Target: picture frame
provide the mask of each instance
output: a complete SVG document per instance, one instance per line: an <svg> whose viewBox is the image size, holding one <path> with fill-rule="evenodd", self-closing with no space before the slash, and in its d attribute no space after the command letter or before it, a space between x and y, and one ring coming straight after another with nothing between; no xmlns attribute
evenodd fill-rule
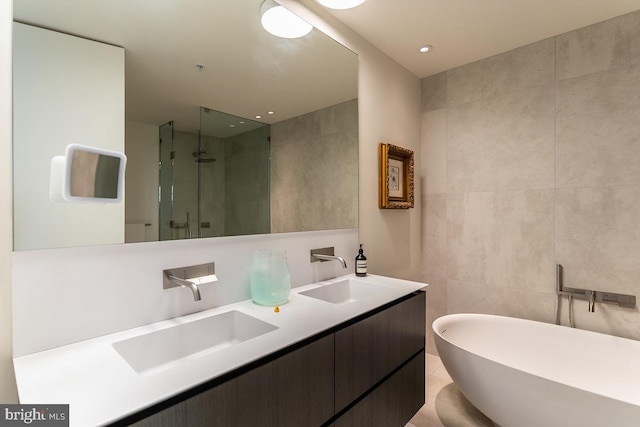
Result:
<svg viewBox="0 0 640 427"><path fill-rule="evenodd" d="M379 209L408 209L414 207L414 151L391 144L385 143L379 143Z"/></svg>

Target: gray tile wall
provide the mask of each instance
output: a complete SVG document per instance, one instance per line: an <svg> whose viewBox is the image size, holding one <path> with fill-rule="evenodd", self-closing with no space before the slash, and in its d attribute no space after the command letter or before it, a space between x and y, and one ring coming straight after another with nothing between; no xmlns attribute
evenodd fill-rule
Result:
<svg viewBox="0 0 640 427"><path fill-rule="evenodd" d="M269 142L270 130L269 125L231 137L225 140L225 154L224 201L225 235L235 235L262 234L270 232L270 199L269 195L270 187L269 183L270 173L270 146Z"/></svg>
<svg viewBox="0 0 640 427"><path fill-rule="evenodd" d="M271 232L289 232L331 229L356 228L358 223L358 109L357 98L291 119L271 125Z"/></svg>
<svg viewBox="0 0 640 427"><path fill-rule="evenodd" d="M638 295L640 302L640 12L635 12L432 76L422 80L422 134L421 147L423 280L431 284L428 310L429 322L445 313L474 312L498 314L551 322L555 321L555 263L564 265L566 286ZM588 313L586 303L575 301L575 321L578 327L640 340L640 312L599 304L595 313ZM563 304L563 324L567 324L567 302ZM431 335L428 341L428 351L435 352Z"/></svg>

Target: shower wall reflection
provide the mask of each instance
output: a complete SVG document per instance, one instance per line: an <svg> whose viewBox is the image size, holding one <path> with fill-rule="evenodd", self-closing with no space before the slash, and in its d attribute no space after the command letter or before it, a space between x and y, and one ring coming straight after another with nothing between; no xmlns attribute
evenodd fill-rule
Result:
<svg viewBox="0 0 640 427"><path fill-rule="evenodd" d="M200 128L197 133L192 133L176 130L172 121L160 127L160 178L159 191L160 239L165 240L270 233L269 178L270 126L205 108L200 108Z"/></svg>

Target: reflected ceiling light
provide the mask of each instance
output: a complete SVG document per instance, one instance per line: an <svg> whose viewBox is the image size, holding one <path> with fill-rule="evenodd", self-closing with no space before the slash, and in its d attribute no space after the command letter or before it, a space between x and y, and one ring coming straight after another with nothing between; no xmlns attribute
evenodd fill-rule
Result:
<svg viewBox="0 0 640 427"><path fill-rule="evenodd" d="M365 2L367 0L317 0L319 3L328 8L341 10L353 8Z"/></svg>
<svg viewBox="0 0 640 427"><path fill-rule="evenodd" d="M313 26L300 18L287 9L271 0L266 0L262 3L261 10L261 21L262 25L266 31L273 35L284 38L296 38L305 36L312 30Z"/></svg>

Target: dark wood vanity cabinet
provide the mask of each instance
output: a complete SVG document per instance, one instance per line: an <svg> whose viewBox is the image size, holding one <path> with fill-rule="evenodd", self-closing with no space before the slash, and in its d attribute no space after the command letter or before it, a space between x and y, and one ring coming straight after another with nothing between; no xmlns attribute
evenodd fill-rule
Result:
<svg viewBox="0 0 640 427"><path fill-rule="evenodd" d="M202 390L196 390L155 406L115 424L147 427L202 426L256 427L319 426L352 427L359 426L403 427L425 402L425 292L418 292L352 320L305 342L266 358L264 362L212 384Z"/></svg>
<svg viewBox="0 0 640 427"><path fill-rule="evenodd" d="M423 405L425 401L425 386L424 381L425 353L421 352L405 364L386 381L376 388L353 406L335 421L334 427L373 427L404 426L409 420Z"/></svg>
<svg viewBox="0 0 640 427"><path fill-rule="evenodd" d="M335 365L336 387L335 396L336 412L340 411L400 366L425 348L425 294L421 292L415 296L336 332L335 337Z"/></svg>
<svg viewBox="0 0 640 427"><path fill-rule="evenodd" d="M334 415L333 393L334 387L334 358L333 335L328 335L300 348L259 366L148 417L133 425L148 427L164 426L168 427L255 426L276 427L320 425Z"/></svg>

